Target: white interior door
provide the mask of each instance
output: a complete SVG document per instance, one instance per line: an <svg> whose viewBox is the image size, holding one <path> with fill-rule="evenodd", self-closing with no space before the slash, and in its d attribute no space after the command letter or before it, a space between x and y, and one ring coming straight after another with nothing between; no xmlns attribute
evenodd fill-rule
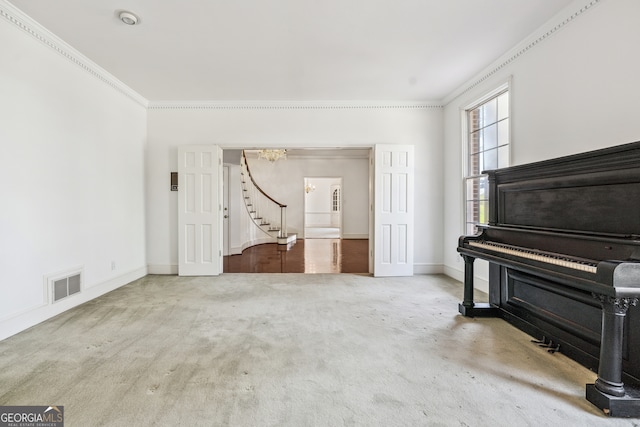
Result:
<svg viewBox="0 0 640 427"><path fill-rule="evenodd" d="M179 178L178 204L179 208L178 220L179 230L179 257L178 272L179 276L212 275L219 275L222 270L222 221L221 208L222 186L222 151L217 145L207 146L181 146L178 150L179 162L178 166Z"/></svg>
<svg viewBox="0 0 640 427"><path fill-rule="evenodd" d="M374 147L374 207L373 211L374 221L373 237L374 241L374 276L413 276L413 251L414 217L413 213L414 203L414 162L412 145L380 145Z"/></svg>

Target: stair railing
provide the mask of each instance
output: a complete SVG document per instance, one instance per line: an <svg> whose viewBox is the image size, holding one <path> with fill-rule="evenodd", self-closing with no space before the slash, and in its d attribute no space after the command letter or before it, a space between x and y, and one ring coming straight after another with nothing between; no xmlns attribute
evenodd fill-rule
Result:
<svg viewBox="0 0 640 427"><path fill-rule="evenodd" d="M241 176L244 201L250 216L255 224L261 229L270 234L276 232L278 238L288 238L286 219L286 205L278 202L263 191L255 181L251 173L247 160L245 151L243 149L241 161Z"/></svg>

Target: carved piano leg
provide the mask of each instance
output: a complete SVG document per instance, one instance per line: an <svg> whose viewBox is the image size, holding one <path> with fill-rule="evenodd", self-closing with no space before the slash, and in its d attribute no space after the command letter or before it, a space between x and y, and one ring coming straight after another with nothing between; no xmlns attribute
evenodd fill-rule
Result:
<svg viewBox="0 0 640 427"><path fill-rule="evenodd" d="M595 295L602 302L602 330L598 377L594 384L587 384L586 398L592 403L609 415L620 417L635 417L640 416L640 390L624 386L622 379L622 368L623 332L625 316L630 305L636 305L639 298L617 298Z"/></svg>
<svg viewBox="0 0 640 427"><path fill-rule="evenodd" d="M459 306L459 313L467 317L497 317L497 309L493 307L488 303L474 303L474 271L473 267L475 258L467 255L461 255L464 260L465 264L464 290L463 301Z"/></svg>

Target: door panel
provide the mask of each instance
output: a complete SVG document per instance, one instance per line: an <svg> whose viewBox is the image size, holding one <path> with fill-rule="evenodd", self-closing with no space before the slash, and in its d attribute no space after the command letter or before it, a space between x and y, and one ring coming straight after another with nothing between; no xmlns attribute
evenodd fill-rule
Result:
<svg viewBox="0 0 640 427"><path fill-rule="evenodd" d="M407 145L375 145L374 178L374 226L373 235L375 252L374 257L374 276L413 276L413 234L414 230L413 205L413 146Z"/></svg>
<svg viewBox="0 0 640 427"><path fill-rule="evenodd" d="M216 146L185 146L179 147L179 162L178 166L179 178L178 203L179 213L178 217L179 231L179 275L183 276L204 275L220 275L222 261L221 252L222 246L220 204L221 190L221 150Z"/></svg>

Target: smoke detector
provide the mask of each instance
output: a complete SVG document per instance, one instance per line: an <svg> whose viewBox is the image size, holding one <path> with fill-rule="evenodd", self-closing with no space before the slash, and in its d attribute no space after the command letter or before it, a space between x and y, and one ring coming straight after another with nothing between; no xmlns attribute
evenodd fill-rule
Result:
<svg viewBox="0 0 640 427"><path fill-rule="evenodd" d="M139 20L139 18L134 14L130 12L126 11L123 11L119 13L119 17L122 22L128 25L132 26L137 24Z"/></svg>

